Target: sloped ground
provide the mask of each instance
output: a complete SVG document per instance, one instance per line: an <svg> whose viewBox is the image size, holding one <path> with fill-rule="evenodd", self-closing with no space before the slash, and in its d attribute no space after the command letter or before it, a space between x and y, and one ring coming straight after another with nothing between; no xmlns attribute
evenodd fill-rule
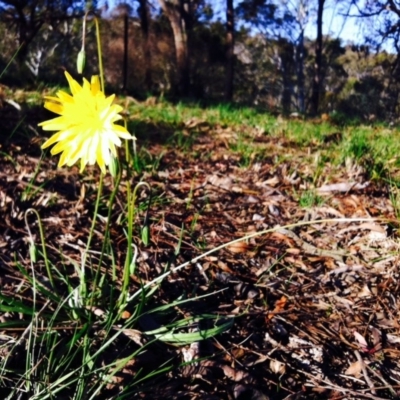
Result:
<svg viewBox="0 0 400 400"><path fill-rule="evenodd" d="M399 243L397 235L397 221L388 189L385 185L368 181L362 167L352 163L330 174L326 182L319 180L318 201L308 207L299 206L299 195L307 190L314 166L304 161L309 149L299 149L284 138L269 137L267 132L257 135L260 145L266 148L265 156L242 168L240 156L229 151L229 144L237 139L238 132L229 128L204 126L191 120L188 134L195 129L194 143L186 151L151 140L146 148L154 158L160 157L159 165L139 177L151 185L153 193L150 215L151 243L148 247L140 246L138 274L145 283L164 272L166 265L172 268L222 244L263 230L276 229L213 253L168 276L154 296L154 304L166 304L181 296L193 297L216 292L210 296L176 309L178 314L186 316L206 313L235 318L232 329L214 338L188 346L174 346L156 343L120 376L99 398L117 398L117 391L140 370L148 370L171 359L176 369L145 382L133 399L394 399L400 396L399 265ZM30 296L17 290L24 280L15 267L15 259L29 267L28 237L24 221L24 212L32 207L38 211L44 224L50 257L56 261L61 253L77 260L84 248L89 230L98 177L96 171L80 176L76 168L56 169L56 158L45 157L38 170L41 138L36 136L34 140L17 140L2 145L0 176L0 253L1 291L3 295ZM117 221L124 210L124 192L122 188L113 215L112 232L117 264L121 270L126 247L123 232ZM103 239L100 225L96 229L93 251L99 250ZM142 330L149 330L148 325L168 323L168 316L163 320L142 321ZM10 328L0 331L3 335L18 337L22 331ZM37 223L29 216L31 230L39 243ZM0 321L18 320L18 315L4 313ZM173 256L184 227L180 255ZM284 161L276 163L278 153L289 155ZM109 177L105 179L106 193L112 184ZM133 338L135 347L147 338ZM182 367L182 363L196 358L200 360ZM59 260L60 271L69 269ZM39 263L37 273L44 273L44 267ZM141 210L138 225L146 213ZM127 342L120 341L119 346L128 346ZM326 177L331 167L325 165ZM142 200L148 199L143 191Z"/></svg>

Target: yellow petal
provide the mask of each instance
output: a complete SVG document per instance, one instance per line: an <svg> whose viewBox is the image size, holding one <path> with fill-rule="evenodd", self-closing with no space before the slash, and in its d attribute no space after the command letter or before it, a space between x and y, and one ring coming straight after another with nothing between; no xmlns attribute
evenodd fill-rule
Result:
<svg viewBox="0 0 400 400"><path fill-rule="evenodd" d="M120 138L127 139L127 140L132 139L136 140L136 138L131 135L126 129L125 127L119 125L115 125L114 124L113 129L117 134Z"/></svg>
<svg viewBox="0 0 400 400"><path fill-rule="evenodd" d="M65 76L66 76L73 96L80 92L82 89L82 88L72 77L66 70L65 72Z"/></svg>
<svg viewBox="0 0 400 400"><path fill-rule="evenodd" d="M58 101L62 103L67 103L72 104L74 101L74 97L65 92L61 90L60 89L57 93Z"/></svg>
<svg viewBox="0 0 400 400"><path fill-rule="evenodd" d="M60 137L63 132L61 131L59 131L48 139L41 147L43 149L44 149L50 146L58 141Z"/></svg>
<svg viewBox="0 0 400 400"><path fill-rule="evenodd" d="M45 107L59 116L39 124L45 131L57 131L42 145L42 149L54 145L51 150L51 154L55 155L60 153L59 166L71 166L80 160L80 170L83 171L86 165L93 165L97 163L102 172L106 174L106 167L111 163L111 155L117 157L116 146L121 146L121 139L134 139L124 127L114 123L122 118L119 113L124 109L122 107L113 103L115 95L107 96L101 91L99 76L92 76L91 81L84 79L82 86L72 78L69 73L65 71L72 95L62 91L57 91L57 97L49 96L45 98Z"/></svg>
<svg viewBox="0 0 400 400"><path fill-rule="evenodd" d="M45 108L57 114L62 114L64 109L64 108L62 104L49 101L46 101L44 105Z"/></svg>
<svg viewBox="0 0 400 400"><path fill-rule="evenodd" d="M40 123L39 126L42 126L43 131L44 130L61 130L65 129L70 125L63 115L62 117L57 117L53 119Z"/></svg>
<svg viewBox="0 0 400 400"><path fill-rule="evenodd" d="M100 81L99 76L95 75L96 76L92 76L91 81L91 91L93 95L95 95L100 92L101 92L100 83Z"/></svg>

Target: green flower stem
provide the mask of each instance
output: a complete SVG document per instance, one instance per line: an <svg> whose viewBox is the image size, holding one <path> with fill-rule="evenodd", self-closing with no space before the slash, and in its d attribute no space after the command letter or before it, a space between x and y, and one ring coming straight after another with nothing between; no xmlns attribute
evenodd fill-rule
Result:
<svg viewBox="0 0 400 400"><path fill-rule="evenodd" d="M103 187L104 174L101 171L100 176L99 185L97 195L93 217L88 239L85 251L83 256L82 263L82 270L83 272L86 262L87 254L89 250L94 231L97 216L100 202L101 195Z"/></svg>
<svg viewBox="0 0 400 400"><path fill-rule="evenodd" d="M104 72L102 57L101 43L101 39L100 28L98 19L94 13L93 15L96 28L96 35L98 54L99 72L102 92L105 93L105 89ZM86 25L86 21L88 16L93 11L89 10L85 13L84 17L83 22L82 45L81 52L85 50Z"/></svg>
<svg viewBox="0 0 400 400"><path fill-rule="evenodd" d="M30 213L34 213L35 214L38 221L39 230L42 248L43 255L46 269L49 280L53 288L54 288L54 282L49 262L47 255L46 246L43 228L40 217L39 213L34 209L32 208L28 208L30 209L26 210L24 218L25 218L25 222L31 242L31 244L33 244L33 240L27 219L27 215Z"/></svg>
<svg viewBox="0 0 400 400"><path fill-rule="evenodd" d="M81 51L85 51L86 33L86 24L87 18L89 11L87 11L83 19L82 30L82 44Z"/></svg>
<svg viewBox="0 0 400 400"><path fill-rule="evenodd" d="M16 57L21 49L25 44L26 43L22 43L18 48L16 52L13 55L7 64L3 69L0 74L0 80L4 74L8 69L10 66L14 61Z"/></svg>
<svg viewBox="0 0 400 400"><path fill-rule="evenodd" d="M98 52L98 56L99 68L100 75L101 87L104 94L105 92L104 71L103 66L102 55L101 44L101 40L100 29L98 20L95 16L94 19L96 27L96 35Z"/></svg>
<svg viewBox="0 0 400 400"><path fill-rule="evenodd" d="M131 159L131 157L129 149L129 145L127 140L125 140L125 157L127 165L129 166ZM127 167L127 174L128 180L130 177L131 176L129 167ZM124 119L124 126L126 130L127 128L127 121L125 117ZM136 147L135 144L135 139L133 139L134 149L134 154L135 152Z"/></svg>
<svg viewBox="0 0 400 400"><path fill-rule="evenodd" d="M119 301L119 305L121 308L123 304L125 304L127 296L127 289L129 282L129 275L130 265L132 257L132 250L133 218L134 202L132 203L131 198L132 194L131 187L131 171L129 167L130 156L128 143L125 139L125 156L127 164L126 172L127 174L126 178L127 182L127 192L128 218L127 247L127 252L124 265L123 277L123 281L121 293ZM125 128L127 124L126 120L124 120Z"/></svg>
<svg viewBox="0 0 400 400"><path fill-rule="evenodd" d="M124 304L129 283L130 271L130 265L132 257L132 239L133 231L134 209L134 205L135 201L134 194L132 193L130 181L128 179L127 184L127 193L128 215L127 240L127 252L124 265L123 282L121 294L120 305Z"/></svg>
<svg viewBox="0 0 400 400"><path fill-rule="evenodd" d="M104 236L104 240L103 242L99 259L99 265L97 269L94 281L95 286L97 284L99 275L105 252L106 252L106 246L109 238L109 234L111 219L112 209L119 187L122 175L122 170L119 166L117 176L114 183L114 187L112 191L109 199L107 219L105 229ZM92 297L91 301L94 302L94 297ZM113 271L113 278L115 275L115 271ZM115 267L113 264L113 270Z"/></svg>
<svg viewBox="0 0 400 400"><path fill-rule="evenodd" d="M133 228L135 212L135 205L137 196L137 192L139 188L143 186L147 188L151 192L150 185L146 182L139 182L135 187L132 194L130 182L128 180L127 185L127 194L128 214L127 247L127 252L125 260L124 269L122 291L121 296L120 305L124 304L127 296L130 275L135 274L137 253L134 259L133 255L133 245L132 241L133 237Z"/></svg>
<svg viewBox="0 0 400 400"><path fill-rule="evenodd" d="M119 166L119 171L116 178L114 182L114 187L111 193L109 200L108 211L106 225L105 230L105 234L109 234L110 223L111 219L112 209L119 187L122 175L122 171L120 167ZM101 255L100 264L101 266L101 260L105 252L106 240L103 243L101 251Z"/></svg>

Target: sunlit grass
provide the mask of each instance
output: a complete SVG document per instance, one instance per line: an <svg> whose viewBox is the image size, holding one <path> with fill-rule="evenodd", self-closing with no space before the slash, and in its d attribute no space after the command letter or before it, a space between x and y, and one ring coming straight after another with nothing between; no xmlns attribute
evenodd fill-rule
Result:
<svg viewBox="0 0 400 400"><path fill-rule="evenodd" d="M294 162L300 156L311 161L317 150L326 165L332 165L336 168L341 168L349 157L365 168L369 177L376 179L386 179L390 174L396 182L400 163L400 130L395 127L389 128L383 124L361 125L346 123L339 125L333 116L331 121L305 120L295 120L287 119L247 107L240 107L224 104L206 107L195 103L187 104L182 102L175 104L160 100L152 104L141 103L122 98L118 102L125 107L129 130L136 134L141 144L134 168L139 175L145 171L156 171L160 164L163 155L156 156L147 151L154 140L169 144L171 149L176 148L185 153L196 155L196 150L192 153L192 148L198 137L204 134L196 124L206 124L205 132L215 131L218 139L218 132L230 128L239 140L227 141L231 151L239 157L239 166L246 168L258 161L262 162L263 157L272 156L282 161L287 160ZM41 97L37 93L29 92L23 95L19 92L9 94L24 103L27 108L41 106ZM25 128L22 122L17 134L26 136L32 133ZM323 166L319 165L317 175L324 176ZM46 94L54 94L56 90L45 88ZM210 153L204 154L198 153L198 157L210 157Z"/></svg>
<svg viewBox="0 0 400 400"><path fill-rule="evenodd" d="M300 207L305 208L311 208L316 206L320 206L325 202L324 198L318 195L315 190L306 190L301 193L298 200L299 202Z"/></svg>
<svg viewBox="0 0 400 400"><path fill-rule="evenodd" d="M377 163L389 160L400 154L400 133L398 129L390 129L382 125L371 126L365 125L357 125L341 127L332 124L328 121L287 120L280 117L275 117L266 112L260 112L250 108L233 107L228 105L213 106L205 108L195 105L160 103L153 106L132 104L128 107L134 121L141 122L147 121L156 124L169 125L178 143L186 149L191 146L187 139L184 144L182 130L189 119L196 118L210 124L210 130L218 126L231 127L238 130L241 144L231 143L235 152L243 152L243 159L248 161L251 148L255 148L253 128L257 128L258 135L274 138L289 140L291 146L299 150L311 151L318 146L322 149L324 158L337 165L343 165L345 157L352 157L355 161L359 161L368 154ZM330 141L330 136L335 134L339 137ZM262 144L257 144L256 152L260 151ZM278 147L274 150L278 153L284 149ZM307 149L311 146L311 150Z"/></svg>
<svg viewBox="0 0 400 400"><path fill-rule="evenodd" d="M154 104L131 102L122 98L120 104L127 107L128 123L129 129L136 134L143 143L151 141L156 129L172 145L177 145L182 151L189 151L196 134L196 128L187 130L185 125L191 120L196 119L208 124L211 130L217 127L230 127L239 131L243 144L246 140L249 148L254 147L254 130L264 137L283 139L290 141L290 146L306 151L311 145L311 152L318 146L322 148L323 156L329 161L337 165L342 165L347 157L351 157L357 162L369 155L369 163L386 163L391 160L391 167L396 167L395 161L400 153L400 132L396 127L392 128L377 123L373 126L352 124L337 124L336 119L332 117L333 125L329 121L297 120L292 120L274 116L266 112L245 107L238 107L225 104L206 107L195 104L188 104L182 103L174 104L163 101L159 101ZM27 106L26 107L41 106L42 95L37 92L28 92L24 95L21 91L8 94ZM238 153L243 152L243 165L248 165L251 151L244 145L239 146L235 143L230 145L240 147ZM338 131L342 137L339 141L325 142L325 138ZM147 161L136 167L140 171L151 165L151 160ZM45 92L50 95L55 93L58 88L46 88ZM275 152L285 154L284 149L276 147ZM257 144L256 152L261 153L262 144Z"/></svg>

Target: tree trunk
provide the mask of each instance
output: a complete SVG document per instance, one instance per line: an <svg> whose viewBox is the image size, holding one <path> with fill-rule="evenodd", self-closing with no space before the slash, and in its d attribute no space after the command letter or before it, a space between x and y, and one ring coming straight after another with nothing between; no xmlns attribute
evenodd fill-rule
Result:
<svg viewBox="0 0 400 400"><path fill-rule="evenodd" d="M234 11L233 0L227 0L226 5L227 8L226 13L226 44L227 48L226 57L226 69L225 92L225 101L232 101L233 95L234 66Z"/></svg>
<svg viewBox="0 0 400 400"><path fill-rule="evenodd" d="M127 90L128 74L128 48L129 40L128 42L129 26L129 19L128 12L125 12L123 18L124 16L124 46L123 67L123 90L125 91Z"/></svg>
<svg viewBox="0 0 400 400"><path fill-rule="evenodd" d="M281 104L282 110L284 114L289 114L291 110L293 87L292 77L293 71L293 45L284 39L280 39L278 42L278 53L280 60L280 71L282 75L282 89Z"/></svg>
<svg viewBox="0 0 400 400"><path fill-rule="evenodd" d="M147 0L139 0L140 5L138 9L141 23L141 29L143 37L143 50L145 66L145 86L147 91L150 91L152 88L152 70L151 63L152 65L151 56L150 46L149 27L149 13L148 4Z"/></svg>
<svg viewBox="0 0 400 400"><path fill-rule="evenodd" d="M169 20L173 31L175 47L178 79L177 88L179 94L185 96L189 94L190 90L189 53L188 47L187 28L184 14L185 12L182 2L179 0L159 0L161 6L163 11Z"/></svg>
<svg viewBox="0 0 400 400"><path fill-rule="evenodd" d="M297 108L300 113L304 114L306 110L305 109L305 88L304 65L305 52L304 41L304 33L307 21L308 9L308 0L300 0L297 13L297 20L299 24L300 30L300 34L296 44L296 67L297 89Z"/></svg>
<svg viewBox="0 0 400 400"><path fill-rule="evenodd" d="M24 62L28 53L28 48L30 44L43 25L43 21L36 21L34 11L30 11L31 20L27 19L24 12L24 8L15 7L17 17L16 22L18 26L18 39L19 49L17 55L17 57L20 62Z"/></svg>
<svg viewBox="0 0 400 400"><path fill-rule="evenodd" d="M319 110L320 95L322 88L322 61L323 39L322 31L323 17L323 12L325 0L318 0L317 23L317 33L315 59L314 71L313 88L311 102L311 111L313 115L317 115Z"/></svg>
<svg viewBox="0 0 400 400"><path fill-rule="evenodd" d="M296 48L296 61L297 83L297 106L300 113L305 113L305 90L304 85L305 81L304 76L304 30L302 29L300 33L299 39Z"/></svg>

